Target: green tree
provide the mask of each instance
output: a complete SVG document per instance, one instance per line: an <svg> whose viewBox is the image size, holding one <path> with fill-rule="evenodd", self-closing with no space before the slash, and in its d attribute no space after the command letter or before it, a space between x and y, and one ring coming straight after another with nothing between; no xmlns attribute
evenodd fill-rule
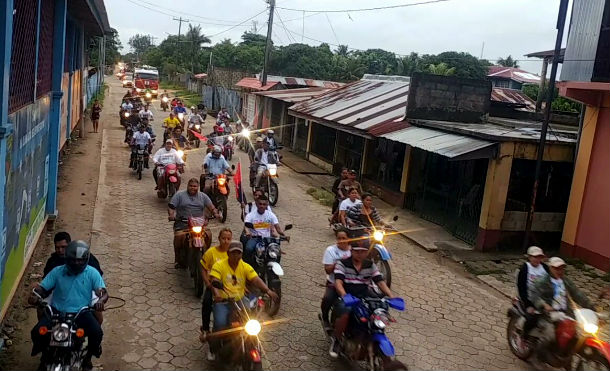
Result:
<svg viewBox="0 0 610 371"><path fill-rule="evenodd" d="M435 65L436 64L430 64L428 67L428 72L432 74L437 75L450 76L455 74L456 68L454 67L448 67L447 63L442 62Z"/></svg>
<svg viewBox="0 0 610 371"><path fill-rule="evenodd" d="M243 41L239 44L245 46L255 46L262 47L264 48L266 44L266 36L251 32L246 31L241 37Z"/></svg>
<svg viewBox="0 0 610 371"><path fill-rule="evenodd" d="M455 76L476 79L486 79L488 68L477 58L468 53L450 51L441 53L435 56L429 56L430 64L445 63L450 68L455 67Z"/></svg>
<svg viewBox="0 0 610 371"><path fill-rule="evenodd" d="M121 58L120 50L123 48L118 35L118 31L112 27L110 35L106 35L105 52L105 61L106 65L112 65L118 62ZM102 43L102 38L95 37L90 45L89 52L89 66L98 66L100 62L99 59L99 45L101 41Z"/></svg>
<svg viewBox="0 0 610 371"><path fill-rule="evenodd" d="M501 66L507 67L511 67L518 68L519 66L516 60L513 59L511 55L507 56L509 57L498 59L497 64Z"/></svg>
<svg viewBox="0 0 610 371"><path fill-rule="evenodd" d="M194 73L203 71L205 68L204 62L198 57L201 57L202 47L203 44L208 44L212 41L209 38L202 34L201 30L201 26L198 25L193 27L190 23L189 28L185 36L185 40L186 47L188 51L190 62L190 70Z"/></svg>
<svg viewBox="0 0 610 371"><path fill-rule="evenodd" d="M581 111L581 107L580 103L576 102L560 96L557 88L555 90L551 107L552 111L563 112L568 112L575 113ZM522 92L530 98L536 102L539 90L539 85L531 84L527 84L523 86ZM547 98L546 96L548 93L548 86L546 86L543 98L543 102L545 102Z"/></svg>
<svg viewBox="0 0 610 371"><path fill-rule="evenodd" d="M336 54L340 56L346 57L350 55L351 53L347 45L339 45L335 51Z"/></svg>
<svg viewBox="0 0 610 371"><path fill-rule="evenodd" d="M399 71L398 67L399 65L395 54L381 49L369 49L365 51L358 51L354 53L355 57L362 60L364 64L368 66L365 72L371 74L377 74L388 75L397 74Z"/></svg>
<svg viewBox="0 0 610 371"><path fill-rule="evenodd" d="M140 56L143 55L147 50L153 47L150 35L146 35L136 34L129 39L128 43L136 55Z"/></svg>

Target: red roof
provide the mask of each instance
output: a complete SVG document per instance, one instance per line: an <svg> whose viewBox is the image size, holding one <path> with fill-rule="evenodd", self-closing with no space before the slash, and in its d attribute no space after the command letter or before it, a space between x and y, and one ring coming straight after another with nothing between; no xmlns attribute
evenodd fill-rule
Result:
<svg viewBox="0 0 610 371"><path fill-rule="evenodd" d="M208 76L206 73L198 73L200 74L195 74L193 77L196 79L202 79Z"/></svg>
<svg viewBox="0 0 610 371"><path fill-rule="evenodd" d="M489 66L488 69L488 77L504 78L517 81L521 83L536 83L536 84L540 82L540 76L514 67L494 66Z"/></svg>
<svg viewBox="0 0 610 371"><path fill-rule="evenodd" d="M510 89L504 88L493 88L491 95L491 101L499 102L503 103L523 106L525 108L530 111L535 111L536 102L527 96L523 91L519 90Z"/></svg>
<svg viewBox="0 0 610 371"><path fill-rule="evenodd" d="M262 86L260 81L256 78L250 77L246 77L241 80L234 85L241 87L255 90L260 91L264 91L268 90L278 84L280 82L274 81L267 81L267 84L264 86Z"/></svg>

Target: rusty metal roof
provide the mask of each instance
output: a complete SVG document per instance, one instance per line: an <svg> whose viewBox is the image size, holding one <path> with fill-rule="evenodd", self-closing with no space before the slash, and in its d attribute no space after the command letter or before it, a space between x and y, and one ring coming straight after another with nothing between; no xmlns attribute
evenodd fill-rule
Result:
<svg viewBox="0 0 610 371"><path fill-rule="evenodd" d="M319 87L313 87L309 88L288 89L269 91L257 92L253 94L275 99L290 103L295 103L307 100L320 95L331 90L331 89Z"/></svg>
<svg viewBox="0 0 610 371"><path fill-rule="evenodd" d="M490 66L488 69L488 73L487 77L494 78L504 78L513 80L517 81L521 83L533 83L538 84L540 81L540 76L514 67L494 66Z"/></svg>
<svg viewBox="0 0 610 371"><path fill-rule="evenodd" d="M250 77L245 77L236 83L235 85L241 87L255 90L260 91L266 91L280 83L277 81L270 81L268 80L266 85L262 86L260 81L256 78Z"/></svg>
<svg viewBox="0 0 610 371"><path fill-rule="evenodd" d="M493 88L491 94L491 100L494 102L498 102L506 104L518 106L525 109L528 111L536 112L535 111L536 102L527 96L523 91L519 90L504 88Z"/></svg>
<svg viewBox="0 0 610 371"><path fill-rule="evenodd" d="M392 81L360 80L330 91L322 95L295 105L288 109L290 113L298 116L307 118L317 122L365 131L379 124L401 121L406 111L409 83Z"/></svg>
<svg viewBox="0 0 610 371"><path fill-rule="evenodd" d="M280 76L268 75L268 81L276 81L284 85L293 85L305 87L313 87L336 88L345 85L344 83L335 82L333 81L317 80L304 78L294 77L286 77ZM259 73L255 76L259 79Z"/></svg>

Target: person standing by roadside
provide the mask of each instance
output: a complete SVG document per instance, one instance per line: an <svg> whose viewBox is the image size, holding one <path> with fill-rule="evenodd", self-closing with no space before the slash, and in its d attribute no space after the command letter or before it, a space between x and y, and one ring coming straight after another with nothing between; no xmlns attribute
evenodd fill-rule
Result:
<svg viewBox="0 0 610 371"><path fill-rule="evenodd" d="M100 105L99 100L96 99L91 109L91 119L93 126L94 133L98 133L98 131L100 115L102 108L101 103Z"/></svg>

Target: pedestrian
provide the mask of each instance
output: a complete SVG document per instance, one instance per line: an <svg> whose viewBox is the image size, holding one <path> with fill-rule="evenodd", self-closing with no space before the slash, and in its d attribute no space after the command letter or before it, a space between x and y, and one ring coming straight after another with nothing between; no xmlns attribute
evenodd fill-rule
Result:
<svg viewBox="0 0 610 371"><path fill-rule="evenodd" d="M100 113L102 109L102 107L98 100L96 99L91 109L91 119L93 126L94 133L98 133L98 129L99 123Z"/></svg>

